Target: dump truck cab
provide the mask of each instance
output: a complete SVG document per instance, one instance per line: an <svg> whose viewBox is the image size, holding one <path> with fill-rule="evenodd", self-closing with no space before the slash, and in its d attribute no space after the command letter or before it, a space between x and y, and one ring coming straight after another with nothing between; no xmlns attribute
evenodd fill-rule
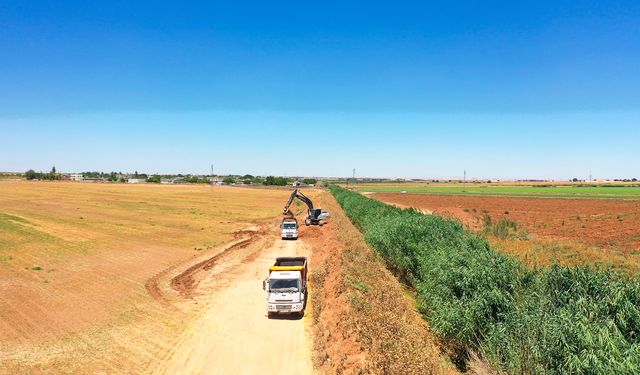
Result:
<svg viewBox="0 0 640 375"><path fill-rule="evenodd" d="M281 238L284 239L294 239L294 240L298 238L298 221L294 218L284 218L281 224Z"/></svg>
<svg viewBox="0 0 640 375"><path fill-rule="evenodd" d="M279 257L269 271L269 277L263 281L263 289L268 292L267 301L267 309L269 317L275 314L287 314L294 313L303 314L306 304L307 282L307 262L306 257Z"/></svg>

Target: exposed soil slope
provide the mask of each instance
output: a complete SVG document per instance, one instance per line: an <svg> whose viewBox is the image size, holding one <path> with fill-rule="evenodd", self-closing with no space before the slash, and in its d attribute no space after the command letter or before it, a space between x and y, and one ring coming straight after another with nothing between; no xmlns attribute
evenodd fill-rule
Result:
<svg viewBox="0 0 640 375"><path fill-rule="evenodd" d="M367 246L361 233L354 227L330 193L324 192L314 197L314 202L331 213L332 219L323 227L302 227L301 236L313 251L311 271L315 350L314 364L327 373L350 374L453 374L458 372L437 345L437 340L417 311L413 298L386 268L378 254Z"/></svg>

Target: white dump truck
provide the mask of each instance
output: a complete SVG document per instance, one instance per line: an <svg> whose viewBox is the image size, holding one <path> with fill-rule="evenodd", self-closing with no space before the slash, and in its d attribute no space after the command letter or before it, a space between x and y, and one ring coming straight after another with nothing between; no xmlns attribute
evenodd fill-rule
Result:
<svg viewBox="0 0 640 375"><path fill-rule="evenodd" d="M287 314L294 313L303 315L306 305L307 283L307 257L277 257L274 265L269 268L269 277L263 281L263 289L268 292L267 303L267 309L269 318L275 314Z"/></svg>
<svg viewBox="0 0 640 375"><path fill-rule="evenodd" d="M298 221L294 218L284 218L281 225L281 238L284 239L294 239L294 240L298 238Z"/></svg>

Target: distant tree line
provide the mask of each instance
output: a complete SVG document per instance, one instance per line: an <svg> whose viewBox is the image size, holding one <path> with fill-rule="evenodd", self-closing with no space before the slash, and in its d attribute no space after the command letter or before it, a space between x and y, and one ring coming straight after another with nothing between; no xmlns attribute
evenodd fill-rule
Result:
<svg viewBox="0 0 640 375"><path fill-rule="evenodd" d="M279 177L269 176L264 180L264 185L271 186L284 186L289 185L290 181L289 179L283 177Z"/></svg>
<svg viewBox="0 0 640 375"><path fill-rule="evenodd" d="M308 185L315 185L317 183L317 179L310 178L306 178L302 180L302 182Z"/></svg>
<svg viewBox="0 0 640 375"><path fill-rule="evenodd" d="M55 167L54 165L49 173L37 172L32 169L29 170L25 172L25 176L27 180L60 180L62 176L58 173L57 172Z"/></svg>
<svg viewBox="0 0 640 375"><path fill-rule="evenodd" d="M184 175L180 174L174 175L161 175L157 174L151 175L136 171L132 174L119 172L84 171L81 174L84 179L102 180L112 182L126 182L128 178L143 180L149 183L160 183L164 179L175 179L183 181L184 183L199 184L210 184L213 178L219 176L215 175L196 176L198 175ZM248 174L243 175L230 175L222 178L222 182L228 185L235 184L256 185L279 186L286 186L292 184L293 179L284 177L269 176L265 178ZM24 173L27 180L61 180L63 175L57 172L55 166L47 173L41 172L37 172L31 169ZM308 185L315 185L318 181L313 178L306 178L300 181Z"/></svg>
<svg viewBox="0 0 640 375"><path fill-rule="evenodd" d="M236 183L236 179L235 178L231 176L228 176L223 179L223 183L228 184L234 184Z"/></svg>
<svg viewBox="0 0 640 375"><path fill-rule="evenodd" d="M88 179L105 179L108 181L112 182L121 181L121 183L124 179L120 176L122 176L122 172L115 172L113 171L109 173L104 172L90 171L85 171L87 172L82 172L82 174L83 178Z"/></svg>
<svg viewBox="0 0 640 375"><path fill-rule="evenodd" d="M248 174L246 174L240 178L243 184L248 185L252 185L264 184L265 180L263 178L255 176Z"/></svg>

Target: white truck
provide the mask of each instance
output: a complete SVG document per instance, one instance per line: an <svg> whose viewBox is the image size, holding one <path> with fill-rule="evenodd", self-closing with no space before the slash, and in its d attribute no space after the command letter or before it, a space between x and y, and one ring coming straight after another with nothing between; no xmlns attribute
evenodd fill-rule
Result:
<svg viewBox="0 0 640 375"><path fill-rule="evenodd" d="M294 218L284 218L281 225L281 237L284 241L284 239L291 239L296 240L298 237L298 221Z"/></svg>
<svg viewBox="0 0 640 375"><path fill-rule="evenodd" d="M269 268L269 277L263 281L263 289L268 292L267 303L268 316L271 317L275 314L289 314L294 313L303 316L306 305L307 287L307 257L277 257L274 265Z"/></svg>

